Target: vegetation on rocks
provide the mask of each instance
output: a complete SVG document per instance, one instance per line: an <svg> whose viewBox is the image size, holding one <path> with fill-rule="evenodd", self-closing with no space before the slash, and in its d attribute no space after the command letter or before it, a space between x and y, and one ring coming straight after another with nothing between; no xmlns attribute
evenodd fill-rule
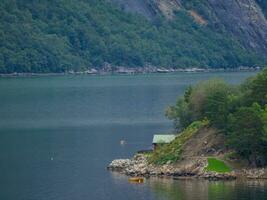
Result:
<svg viewBox="0 0 267 200"><path fill-rule="evenodd" d="M250 165L255 166L263 166L267 165L267 68L254 77L249 79L239 86L230 85L221 80L211 80L203 82L193 87L189 87L186 91L183 97L178 99L176 105L172 106L167 109L166 115L174 121L176 129L185 129L191 122L207 119L210 121L210 125L218 129L220 133L224 135L225 141L225 145L229 148L235 150L240 157L249 161Z"/></svg>
<svg viewBox="0 0 267 200"><path fill-rule="evenodd" d="M182 132L169 144L164 145L162 146L158 146L157 148L149 158L149 162L156 164L164 164L168 163L168 164L177 162L179 160L182 153L182 148L183 144L187 141L202 128L208 125L210 121L206 120L201 120L203 121L196 121L191 124Z"/></svg>
<svg viewBox="0 0 267 200"><path fill-rule="evenodd" d="M183 97L179 98L176 105L169 107L166 114L170 119L174 120L175 126L180 132L171 143L159 145L154 151L145 154L141 153L136 155L131 159L113 161L108 168L132 176L176 176L174 177L189 176L200 177L211 180L231 180L240 177L245 178L262 179L267 177L267 93L267 68L253 77L248 79L242 84L237 86L230 85L221 80L209 80L187 89Z"/></svg>

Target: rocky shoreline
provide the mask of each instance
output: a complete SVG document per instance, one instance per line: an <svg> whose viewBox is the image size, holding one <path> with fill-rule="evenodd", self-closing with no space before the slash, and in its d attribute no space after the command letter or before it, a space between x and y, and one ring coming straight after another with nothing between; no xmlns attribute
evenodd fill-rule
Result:
<svg viewBox="0 0 267 200"><path fill-rule="evenodd" d="M238 178L257 179L267 179L267 169L265 168L248 169L234 170L229 173L223 173L209 172L205 170L207 163L207 159L204 157L196 157L185 160L182 160L175 164L156 165L148 163L146 155L141 154L137 154L131 159L120 159L114 160L108 165L107 169L111 171L115 171L128 176L138 176L149 177L153 176L160 177L171 177L175 179L194 178L202 178L210 180L233 180Z"/></svg>
<svg viewBox="0 0 267 200"><path fill-rule="evenodd" d="M140 74L161 73L174 73L178 72L183 73L194 73L221 72L250 72L259 71L262 69L259 67L241 67L233 69L231 68L218 68L214 69L210 68L200 68L196 67L188 68L179 68L175 69L175 68L153 67L154 66L146 67L137 67L133 68L125 67L115 67L113 68L109 66L104 68L98 69L93 68L82 71L74 71L72 70L64 72L54 73L19 73L17 72L4 74L0 74L0 77L22 77L43 76L53 76L74 75L98 75L119 74Z"/></svg>

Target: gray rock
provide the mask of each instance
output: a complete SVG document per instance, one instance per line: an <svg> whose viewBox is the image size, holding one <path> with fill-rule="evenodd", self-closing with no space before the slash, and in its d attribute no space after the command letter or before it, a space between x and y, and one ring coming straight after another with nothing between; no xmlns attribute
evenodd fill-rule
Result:
<svg viewBox="0 0 267 200"><path fill-rule="evenodd" d="M261 9L255 0L208 0L201 5L205 7L206 15L209 16L208 23L215 31L220 31L224 30L235 39L239 41L247 48L261 54L266 56L267 48L267 21ZM168 17L170 13L183 7L185 0L114 0L109 0L112 2L120 6L124 10L128 12L141 14L149 19L154 19L160 13ZM201 17L205 18L205 16Z"/></svg>
<svg viewBox="0 0 267 200"><path fill-rule="evenodd" d="M208 179L209 180L230 180L238 178L263 179L267 179L267 169L265 168L249 169L245 169L228 173L223 173L209 172L204 169L207 165L207 159L204 157L197 157L184 160L179 162L175 164L155 165L148 163L146 156L142 154L137 154L131 159L121 159L113 160L107 168L112 171L116 171L129 176L156 176L160 177L165 176L171 176L174 178L192 177Z"/></svg>

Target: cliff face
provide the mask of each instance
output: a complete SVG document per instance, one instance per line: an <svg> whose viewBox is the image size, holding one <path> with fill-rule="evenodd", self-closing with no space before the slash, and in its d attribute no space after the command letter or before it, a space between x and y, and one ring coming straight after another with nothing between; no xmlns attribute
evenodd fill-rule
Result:
<svg viewBox="0 0 267 200"><path fill-rule="evenodd" d="M152 19L157 16L157 14L161 13L167 17L167 18L171 18L173 15L173 11L177 10L180 8L181 4L180 0L109 0L112 2L118 5L124 10L128 12L141 14L149 19Z"/></svg>
<svg viewBox="0 0 267 200"><path fill-rule="evenodd" d="M226 31L228 32L243 43L245 47L250 48L258 52L262 53L266 55L267 53L267 22L261 9L258 5L254 0L226 0L228 1L220 0L221 1L215 0L208 0L210 8L217 18L211 23L220 23L224 26Z"/></svg>
<svg viewBox="0 0 267 200"><path fill-rule="evenodd" d="M122 0L110 0L113 2L121 6L126 11L140 14L150 19L152 19L160 13L166 17L171 19L175 11L182 9L187 10L190 15L196 19L196 17L205 20L205 15L208 16L207 23L203 23L211 26L216 31L225 31L234 37L233 38L241 42L244 47L252 50L263 55L267 55L267 21L263 13L264 9L259 6L259 0L255 1L256 0L204 0L199 1L193 0Z"/></svg>
<svg viewBox="0 0 267 200"><path fill-rule="evenodd" d="M148 0L109 0L112 2L118 5L124 10L128 12L141 14L149 19L151 19L156 16L156 12L157 10L153 7L153 3L152 3Z"/></svg>

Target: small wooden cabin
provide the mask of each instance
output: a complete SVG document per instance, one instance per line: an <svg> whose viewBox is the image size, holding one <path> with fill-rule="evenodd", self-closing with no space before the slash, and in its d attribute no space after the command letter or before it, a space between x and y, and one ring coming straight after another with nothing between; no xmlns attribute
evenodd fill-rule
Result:
<svg viewBox="0 0 267 200"><path fill-rule="evenodd" d="M174 140L176 136L174 135L154 135L152 145L153 143L153 147L154 151L156 149L158 145L162 145L167 144Z"/></svg>

